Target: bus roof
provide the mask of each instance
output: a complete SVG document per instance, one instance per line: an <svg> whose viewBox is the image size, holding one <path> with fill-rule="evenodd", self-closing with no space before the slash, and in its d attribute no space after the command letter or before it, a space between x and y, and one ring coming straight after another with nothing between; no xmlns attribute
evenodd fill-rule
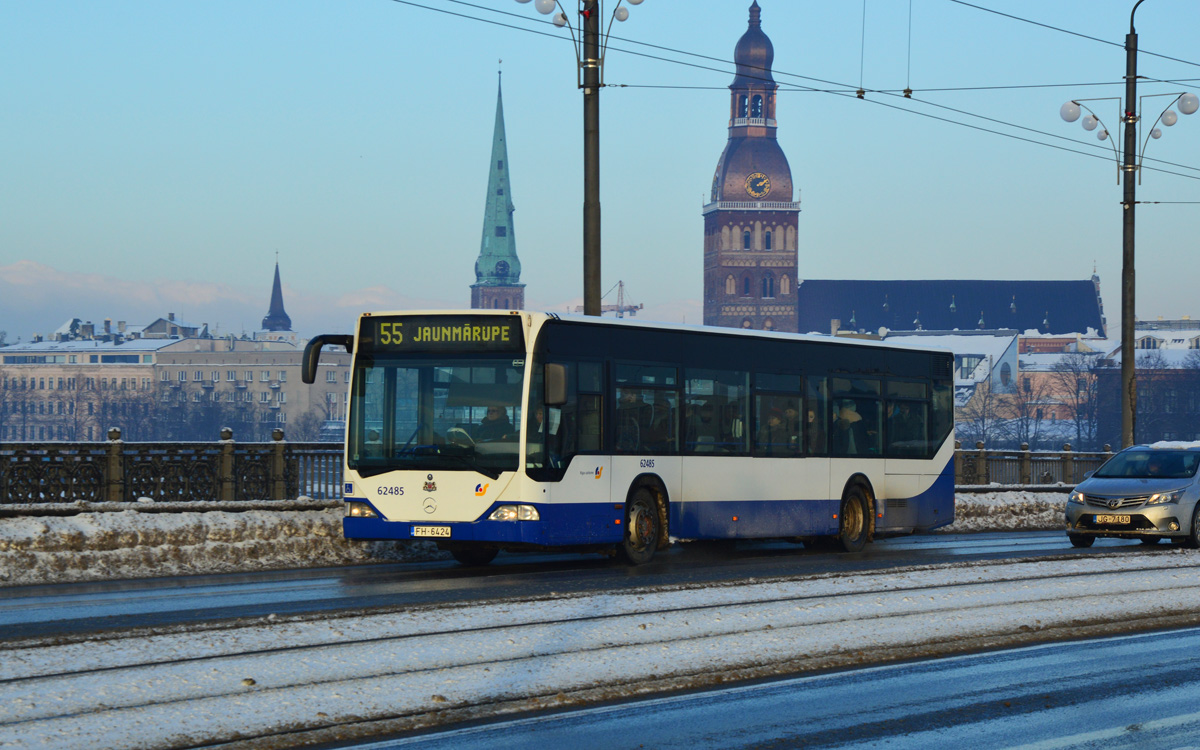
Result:
<svg viewBox="0 0 1200 750"><path fill-rule="evenodd" d="M788 340L898 350L953 354L949 348L936 346L918 346L888 342L882 340L832 336L818 333L790 333L652 321L610 318L525 310L443 309L418 310L371 311L362 313L360 317L427 315L431 316L452 315L522 316L540 320L558 320L581 324L701 333L712 335L738 336Z"/></svg>

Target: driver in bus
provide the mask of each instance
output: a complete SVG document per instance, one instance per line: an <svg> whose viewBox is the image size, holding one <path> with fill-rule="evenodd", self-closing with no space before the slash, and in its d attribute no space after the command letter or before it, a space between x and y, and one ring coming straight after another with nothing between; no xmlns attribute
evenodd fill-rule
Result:
<svg viewBox="0 0 1200 750"><path fill-rule="evenodd" d="M475 430L475 440L480 442L502 440L513 434L515 430L504 406L487 406L487 414Z"/></svg>

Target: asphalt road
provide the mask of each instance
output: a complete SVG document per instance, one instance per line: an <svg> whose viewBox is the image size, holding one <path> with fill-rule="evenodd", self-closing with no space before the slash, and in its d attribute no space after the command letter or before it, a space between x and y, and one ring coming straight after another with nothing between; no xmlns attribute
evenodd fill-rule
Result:
<svg viewBox="0 0 1200 750"><path fill-rule="evenodd" d="M694 749L699 748L885 747L896 748L964 747L979 748L1195 748L1200 731L1200 628L1047 645L772 681L738 687L498 722L433 734L353 745L374 750L398 748L512 749L533 747Z"/></svg>
<svg viewBox="0 0 1200 750"><path fill-rule="evenodd" d="M395 564L349 567L1 588L0 596L0 640L31 637L74 635L105 630L175 626L216 620L327 613L340 610L408 608L421 605L610 590L650 585L700 584L799 575L878 570L974 560L1117 554L1147 549L1134 541L1102 540L1089 550L1074 550L1060 531L918 536L878 541L853 555L783 543L694 543L677 545L648 565L632 568L597 555L501 555L490 567L466 568L453 563Z"/></svg>

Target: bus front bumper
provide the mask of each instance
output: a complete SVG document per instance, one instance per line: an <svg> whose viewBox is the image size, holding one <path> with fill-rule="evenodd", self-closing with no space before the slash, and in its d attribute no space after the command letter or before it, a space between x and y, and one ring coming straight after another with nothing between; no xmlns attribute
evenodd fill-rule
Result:
<svg viewBox="0 0 1200 750"><path fill-rule="evenodd" d="M559 546L619 543L623 537L623 509L617 510L610 504L586 504L537 505L540 521L494 521L486 520L495 508L490 508L478 520L466 522L449 522L398 520L386 520L381 518L343 517L343 534L346 539L364 540L425 540L439 542L483 542L501 545Z"/></svg>

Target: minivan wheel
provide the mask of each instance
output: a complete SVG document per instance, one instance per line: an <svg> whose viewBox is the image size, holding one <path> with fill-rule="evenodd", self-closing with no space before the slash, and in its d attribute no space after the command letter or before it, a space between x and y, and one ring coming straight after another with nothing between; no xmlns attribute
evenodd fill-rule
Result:
<svg viewBox="0 0 1200 750"><path fill-rule="evenodd" d="M1069 540L1073 547L1080 548L1084 548L1091 547L1094 543L1095 537L1089 535L1069 534Z"/></svg>
<svg viewBox="0 0 1200 750"><path fill-rule="evenodd" d="M1200 503L1198 503L1193 513L1191 524L1191 530L1184 543L1188 547L1194 549L1200 548Z"/></svg>

